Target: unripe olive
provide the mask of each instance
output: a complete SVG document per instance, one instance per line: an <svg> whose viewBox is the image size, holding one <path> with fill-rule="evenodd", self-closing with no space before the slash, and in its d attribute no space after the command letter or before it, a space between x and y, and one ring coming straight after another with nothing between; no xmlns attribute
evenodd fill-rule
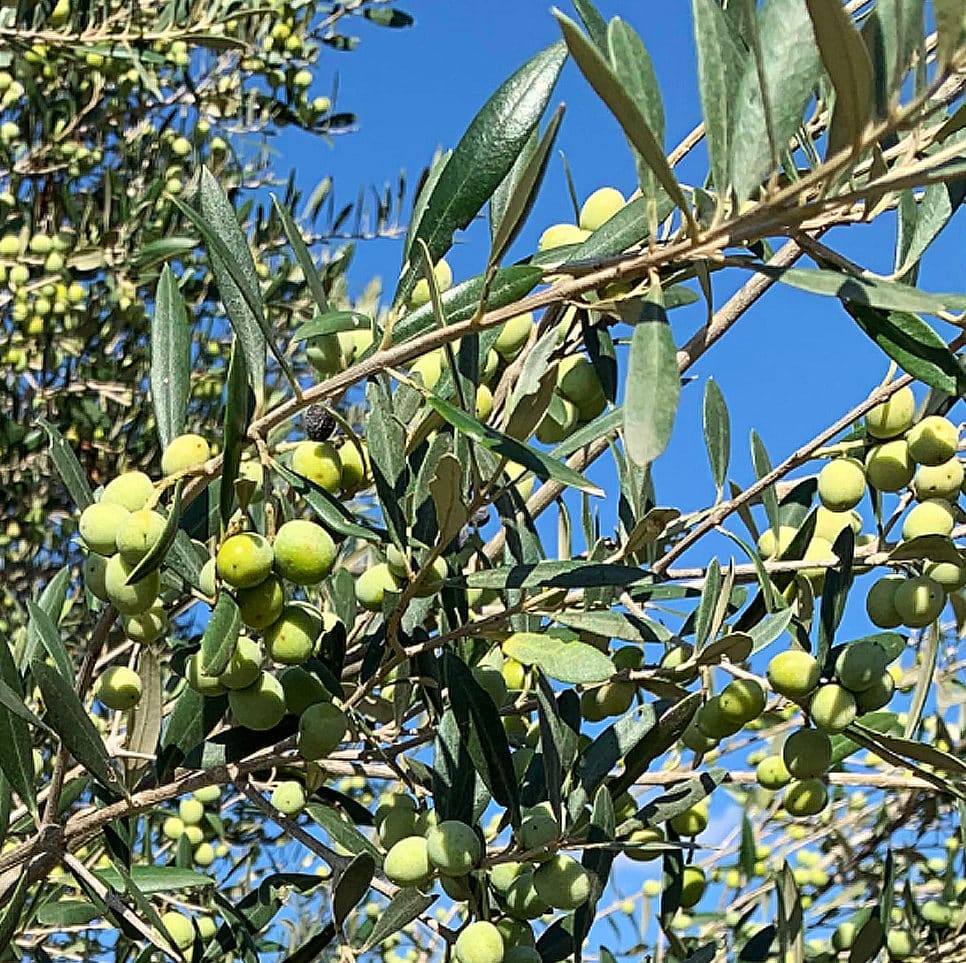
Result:
<svg viewBox="0 0 966 963"><path fill-rule="evenodd" d="M277 662L287 665L298 665L305 661L311 654L323 631L323 622L322 613L315 607L303 602L293 602L285 605L277 619L263 633L265 645L270 658Z"/></svg>
<svg viewBox="0 0 966 963"><path fill-rule="evenodd" d="M915 954L916 942L909 930L892 928L888 930L886 937L886 946L891 960L902 960L910 958Z"/></svg>
<svg viewBox="0 0 966 963"><path fill-rule="evenodd" d="M437 289L441 293L449 289L452 285L453 276L451 268L445 259L440 259L434 267L433 274ZM428 281L423 277L419 278L409 298L409 306L414 309L430 302L430 291Z"/></svg>
<svg viewBox="0 0 966 963"><path fill-rule="evenodd" d="M575 224L561 223L548 227L541 235L538 242L538 251L548 251L557 248L581 243L589 236L589 232L582 229Z"/></svg>
<svg viewBox="0 0 966 963"><path fill-rule="evenodd" d="M506 861L492 866L488 872L490 886L499 893L505 894L515 879L526 869L523 863L515 861Z"/></svg>
<svg viewBox="0 0 966 963"><path fill-rule="evenodd" d="M759 783L764 789L777 790L787 785L792 778L782 756L777 754L768 755L758 763L756 770L756 777Z"/></svg>
<svg viewBox="0 0 966 963"><path fill-rule="evenodd" d="M123 506L112 503L97 502L90 505L81 512L79 523L79 532L85 543L91 551L101 555L108 556L115 554L117 533L131 513Z"/></svg>
<svg viewBox="0 0 966 963"><path fill-rule="evenodd" d="M682 734L681 739L681 744L696 753L705 753L715 748L718 744L718 739L707 735L698 725L696 719L692 719Z"/></svg>
<svg viewBox="0 0 966 963"><path fill-rule="evenodd" d="M274 789L271 798L272 805L286 816L296 816L304 809L306 802L305 792L302 784L294 780L280 782Z"/></svg>
<svg viewBox="0 0 966 963"><path fill-rule="evenodd" d="M434 560L413 593L420 598L427 598L437 594L442 588L449 574L448 564L443 557L437 556Z"/></svg>
<svg viewBox="0 0 966 963"><path fill-rule="evenodd" d="M158 570L154 570L132 585L125 584L135 566L129 564L119 555L113 555L108 561L105 568L104 579L105 590L111 602L121 615L137 615L148 611L156 602L160 589L160 574Z"/></svg>
<svg viewBox="0 0 966 963"><path fill-rule="evenodd" d="M937 466L920 465L916 470L913 485L917 499L922 500L938 498L954 502L958 499L964 479L964 466L956 456Z"/></svg>
<svg viewBox="0 0 966 963"><path fill-rule="evenodd" d="M887 670L868 688L854 694L859 715L878 710L887 705L895 692L896 682L892 674Z"/></svg>
<svg viewBox="0 0 966 963"><path fill-rule="evenodd" d="M179 804L179 816L185 825L196 825L200 824L204 816L204 804L200 801L193 798L181 800Z"/></svg>
<svg viewBox="0 0 966 963"><path fill-rule="evenodd" d="M695 718L697 726L705 735L718 740L737 733L742 727L743 722L724 716L721 709L719 696L713 696L700 707Z"/></svg>
<svg viewBox="0 0 966 963"><path fill-rule="evenodd" d="M204 841L204 833L201 827L196 825L184 826L183 835L192 846L198 846Z"/></svg>
<svg viewBox="0 0 966 963"><path fill-rule="evenodd" d="M82 569L85 587L94 597L103 601L110 601L106 591L105 576L108 559L104 556L96 553L91 553L85 557Z"/></svg>
<svg viewBox="0 0 966 963"><path fill-rule="evenodd" d="M210 558L202 565L199 575L199 587L202 593L210 598L214 597L217 589L216 580L216 559Z"/></svg>
<svg viewBox="0 0 966 963"><path fill-rule="evenodd" d="M920 465L938 466L954 457L958 448L959 428L943 416L933 415L924 418L910 429L906 435L910 457Z"/></svg>
<svg viewBox="0 0 966 963"><path fill-rule="evenodd" d="M796 779L808 779L822 775L827 772L831 764L832 752L831 740L825 732L811 728L801 728L789 734L783 743L782 756L789 773Z"/></svg>
<svg viewBox="0 0 966 963"><path fill-rule="evenodd" d="M195 864L200 867L204 868L212 865L215 860L216 856L214 847L209 842L202 842L194 849L192 858Z"/></svg>
<svg viewBox="0 0 966 963"><path fill-rule="evenodd" d="M934 900L928 900L921 905L920 912L925 921L935 926L943 928L950 926L955 918L958 908L945 903Z"/></svg>
<svg viewBox="0 0 966 963"><path fill-rule="evenodd" d="M328 532L322 527L311 521L297 519L286 522L279 528L273 545L276 571L285 579L299 585L315 585L322 581L331 571L336 555L336 546Z"/></svg>
<svg viewBox="0 0 966 963"><path fill-rule="evenodd" d="M429 859L427 839L422 836L409 836L397 842L386 854L383 864L383 871L387 879L399 886L406 887L421 886L428 882L434 871Z"/></svg>
<svg viewBox="0 0 966 963"><path fill-rule="evenodd" d="M469 924L457 937L454 948L454 953L457 963L504 963L505 955L505 947L502 935L495 925L487 921L478 921Z"/></svg>
<svg viewBox="0 0 966 963"><path fill-rule="evenodd" d="M894 393L885 401L874 407L866 414L865 421L868 434L874 438L884 439L893 438L905 432L912 424L915 413L915 398L911 387L905 386Z"/></svg>
<svg viewBox="0 0 966 963"><path fill-rule="evenodd" d="M947 593L955 591L966 585L966 562L959 564L953 562L943 561L941 562L930 562L924 566L923 574L942 585Z"/></svg>
<svg viewBox="0 0 966 963"><path fill-rule="evenodd" d="M355 590L357 599L364 608L370 611L381 611L386 591L397 592L401 590L401 584L391 572L387 563L377 563L360 574L357 578L355 584Z"/></svg>
<svg viewBox="0 0 966 963"><path fill-rule="evenodd" d="M813 534L815 538L823 539L830 543L834 543L839 534L847 527L851 527L856 536L861 532L862 520L858 512L853 510L839 512L828 509L823 504L816 509L816 524Z"/></svg>
<svg viewBox="0 0 966 963"><path fill-rule="evenodd" d="M538 809L524 817L519 827L518 834L521 846L526 850L540 849L559 838L560 828L558 821L552 814Z"/></svg>
<svg viewBox="0 0 966 963"><path fill-rule="evenodd" d="M229 704L235 720L244 727L254 730L263 731L271 729L280 723L286 712L284 693L280 682L271 674L262 672L253 684L243 689L230 689L229 694Z"/></svg>
<svg viewBox="0 0 966 963"><path fill-rule="evenodd" d="M904 625L911 628L921 628L930 624L938 618L946 603L946 592L940 584L927 575L905 580L895 591L895 608Z"/></svg>
<svg viewBox="0 0 966 963"><path fill-rule="evenodd" d="M414 379L418 379L425 387L431 390L435 389L442 375L444 368L444 357L441 350L436 350L419 357L410 368L410 374Z"/></svg>
<svg viewBox="0 0 966 963"><path fill-rule="evenodd" d="M125 633L131 640L143 643L150 643L156 641L164 633L168 625L167 616L161 605L156 605L143 614L130 616L122 616L122 622Z"/></svg>
<svg viewBox="0 0 966 963"><path fill-rule="evenodd" d="M824 782L816 777L793 782L784 791L782 802L787 812L792 816L801 817L815 815L822 811L828 804L828 791Z"/></svg>
<svg viewBox="0 0 966 963"><path fill-rule="evenodd" d="M570 436L577 426L580 419L580 412L576 405L556 394L551 403L538 425L535 433L537 440L544 444L553 445L558 444Z"/></svg>
<svg viewBox="0 0 966 963"><path fill-rule="evenodd" d="M399 792L388 792L380 795L374 814L375 823L378 825L393 812L402 811L415 813L418 805L415 799L410 794Z"/></svg>
<svg viewBox="0 0 966 963"><path fill-rule="evenodd" d="M802 560L818 560L826 562L837 558L832 544L827 540L814 536L808 544L802 556ZM813 592L817 595L821 594L824 588L826 565L800 569L801 574L811 582Z"/></svg>
<svg viewBox="0 0 966 963"><path fill-rule="evenodd" d="M291 462L292 470L306 478L331 494L339 493L341 483L341 462L338 449L329 442L302 441L293 450Z"/></svg>
<svg viewBox="0 0 966 963"><path fill-rule="evenodd" d="M455 877L466 875L478 865L483 855L482 843L472 827L460 820L444 820L431 829L426 836L428 858L432 865L444 875Z"/></svg>
<svg viewBox="0 0 966 963"><path fill-rule="evenodd" d="M176 816L167 816L162 825L162 832L165 837L173 841L177 842L184 833L185 826L182 820Z"/></svg>
<svg viewBox="0 0 966 963"><path fill-rule="evenodd" d="M566 357L559 363L557 379L557 390L561 396L579 406L588 398L602 393L600 382L595 368L590 360L582 355L578 354Z"/></svg>
<svg viewBox="0 0 966 963"><path fill-rule="evenodd" d="M330 702L322 702L308 706L299 719L298 750L303 757L309 760L316 760L324 758L337 748L345 736L348 726L347 718L344 712Z"/></svg>
<svg viewBox="0 0 966 963"><path fill-rule="evenodd" d="M331 333L312 338L306 348L306 357L320 375L324 378L331 377L342 372L346 367L346 360L342 350L342 346L337 333Z"/></svg>
<svg viewBox="0 0 966 963"><path fill-rule="evenodd" d="M142 509L129 513L119 527L116 536L117 551L126 562L135 565L145 557L160 540L165 527L165 518L153 510Z"/></svg>
<svg viewBox="0 0 966 963"><path fill-rule="evenodd" d="M249 588L259 584L270 574L274 561L274 553L271 545L263 535L251 532L242 532L226 539L219 548L216 559L216 569L219 577L234 588Z"/></svg>
<svg viewBox="0 0 966 963"><path fill-rule="evenodd" d="M288 668L281 674L280 679L285 695L286 707L290 713L301 716L308 707L317 703L331 701L331 695L321 681L309 671L297 664Z"/></svg>
<svg viewBox="0 0 966 963"><path fill-rule="evenodd" d="M898 588L905 580L900 576L892 575L882 577L871 586L866 598L866 608L868 616L874 625L883 628L895 628L903 622L895 607L895 595Z"/></svg>
<svg viewBox="0 0 966 963"><path fill-rule="evenodd" d="M181 913L174 911L168 911L161 916L162 925L176 947L183 951L189 949L195 941L195 930L191 920Z"/></svg>
<svg viewBox="0 0 966 963"><path fill-rule="evenodd" d="M644 654L641 648L635 645L623 645L613 653L612 660L616 669L621 670L636 670L642 667L644 660Z"/></svg>
<svg viewBox="0 0 966 963"><path fill-rule="evenodd" d="M818 495L823 505L832 511L843 512L854 508L861 500L866 488L865 472L861 463L852 458L836 458L823 467L818 477Z"/></svg>
<svg viewBox="0 0 966 963"><path fill-rule="evenodd" d="M586 902L590 894L590 878L586 869L574 858L566 854L558 853L537 868L533 875L534 887L539 897L552 907L564 910L572 910Z"/></svg>
<svg viewBox="0 0 966 963"><path fill-rule="evenodd" d="M814 725L825 732L834 734L844 731L854 720L857 713L856 700L850 691L837 684L827 684L819 687L814 694L809 705L809 715Z"/></svg>
<svg viewBox="0 0 966 963"><path fill-rule="evenodd" d="M693 647L685 641L668 649L661 658L659 665L661 669L675 670L689 662L693 658L694 652ZM686 678L680 679L686 684L694 680L697 676L697 667L691 671L685 670L687 674Z"/></svg>
<svg viewBox="0 0 966 963"><path fill-rule="evenodd" d="M706 877L703 869L693 865L686 865L683 870L681 894L679 902L680 908L689 909L696 905L702 897L706 888Z"/></svg>
<svg viewBox="0 0 966 963"><path fill-rule="evenodd" d="M595 722L600 721L608 717L621 716L628 712L633 703L637 688L634 683L627 681L614 681L584 692L581 696L581 713L587 721Z"/></svg>
<svg viewBox="0 0 966 963"><path fill-rule="evenodd" d="M682 812L677 814L670 819L668 824L678 835L694 837L700 834L706 829L708 822L708 805L707 800L703 800Z"/></svg>
<svg viewBox="0 0 966 963"><path fill-rule="evenodd" d="M866 456L866 476L869 484L875 489L885 492L896 492L907 486L911 481L915 472L915 464L910 456L906 439L897 439L892 441L885 442L871 449Z"/></svg>
<svg viewBox="0 0 966 963"><path fill-rule="evenodd" d="M142 695L142 685L140 677L135 671L125 666L110 666L101 675L97 685L97 697L108 708L114 710L128 710L137 705Z"/></svg>
<svg viewBox="0 0 966 963"><path fill-rule="evenodd" d="M165 449L161 461L161 468L164 475L169 476L201 467L211 455L209 443L202 437L196 434L187 433L174 438Z"/></svg>
<svg viewBox="0 0 966 963"><path fill-rule="evenodd" d="M419 834L417 813L412 810L399 809L388 812L378 823L378 835L381 845L388 850L400 840L407 837Z"/></svg>
<svg viewBox="0 0 966 963"><path fill-rule="evenodd" d="M905 517L902 528L902 537L907 540L918 536L936 534L945 536L952 532L955 522L955 517L951 504L943 499L928 499L914 506Z"/></svg>
<svg viewBox="0 0 966 963"><path fill-rule="evenodd" d="M369 472L369 461L366 446L360 442L361 448L348 439L338 450L341 466L341 489L344 497L350 497L362 489L366 484Z"/></svg>
<svg viewBox="0 0 966 963"><path fill-rule="evenodd" d="M101 503L120 505L132 512L143 509L154 496L154 486L149 476L142 471L130 471L121 474L110 481L105 487L100 499Z"/></svg>
<svg viewBox="0 0 966 963"><path fill-rule="evenodd" d="M533 882L533 871L527 871L519 874L510 884L506 892L505 901L507 911L514 917L521 920L530 920L537 919L549 910L549 904L538 894Z"/></svg>
<svg viewBox="0 0 966 963"><path fill-rule="evenodd" d="M504 323L492 347L502 358L509 361L516 357L528 342L534 326L532 312L526 312L520 315L514 316Z"/></svg>
<svg viewBox="0 0 966 963"><path fill-rule="evenodd" d="M818 685L821 674L821 667L815 658L806 652L798 650L790 650L776 654L770 661L766 671L769 684L774 691L789 698L798 699L804 698Z"/></svg>
<svg viewBox="0 0 966 963"><path fill-rule="evenodd" d="M475 415L476 419L482 422L486 422L492 413L493 407L493 396L491 390L485 384L481 384L476 388L475 407Z"/></svg>
<svg viewBox="0 0 966 963"><path fill-rule="evenodd" d="M580 211L579 219L579 227L584 230L594 232L621 209L625 205L625 200L621 192L612 187L603 187L593 192L585 201Z"/></svg>
<svg viewBox="0 0 966 963"><path fill-rule="evenodd" d="M644 827L635 830L630 834L627 841L633 844L628 846L624 849L625 854L634 861L649 861L661 857L664 851L659 845L666 841L665 833L658 827Z"/></svg>
<svg viewBox="0 0 966 963"><path fill-rule="evenodd" d="M797 529L792 526L779 526L777 540L774 529L768 528L758 537L757 544L759 554L764 558L776 558L786 551L795 536Z"/></svg>
<svg viewBox="0 0 966 963"><path fill-rule="evenodd" d="M237 590L236 598L242 622L251 629L264 629L272 625L282 612L285 600L284 588L281 581L276 575L270 575L260 583L250 588Z"/></svg>
<svg viewBox="0 0 966 963"><path fill-rule="evenodd" d="M726 720L743 724L757 718L765 710L766 698L763 688L756 680L739 678L731 681L722 691L719 696L719 709L722 715Z"/></svg>
<svg viewBox="0 0 966 963"><path fill-rule="evenodd" d="M845 921L836 928L831 937L831 946L838 952L843 952L851 948L854 942L857 932L855 924L850 921Z"/></svg>
<svg viewBox="0 0 966 963"><path fill-rule="evenodd" d="M197 692L205 696L215 696L223 694L226 690L219 677L209 675L201 670L202 656L200 652L196 652L186 661L185 668L186 679L190 687ZM258 674L257 669L250 682Z"/></svg>
<svg viewBox="0 0 966 963"><path fill-rule="evenodd" d="M836 673L842 685L854 692L859 692L871 686L886 671L889 659L886 650L874 640L867 639L853 642L846 646L839 655L836 661Z"/></svg>
<svg viewBox="0 0 966 963"><path fill-rule="evenodd" d="M210 804L220 799L221 792L221 788L216 785L202 787L192 792L192 797L203 804Z"/></svg>
<svg viewBox="0 0 966 963"><path fill-rule="evenodd" d="M264 656L260 644L247 636L239 636L234 651L227 667L218 678L218 682L227 689L243 689L253 684L258 678L261 673L261 666Z"/></svg>

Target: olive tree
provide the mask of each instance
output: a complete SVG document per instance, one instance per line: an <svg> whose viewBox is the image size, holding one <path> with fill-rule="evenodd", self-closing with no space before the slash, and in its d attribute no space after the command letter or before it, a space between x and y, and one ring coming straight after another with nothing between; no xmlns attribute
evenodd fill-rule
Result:
<svg viewBox="0 0 966 963"><path fill-rule="evenodd" d="M0 652L2 944L21 955L132 959L448 959L476 963L655 957L682 961L961 958L965 894L961 837L964 790L958 643L966 617L957 400L961 397L964 293L928 293L916 285L920 263L963 199L964 16L958 2L692 1L702 123L668 152L660 94L645 44L620 18L606 23L588 0L575 0L575 18L554 10L563 39L530 59L490 96L453 149L437 158L412 200L396 291L363 307L333 297L315 240L280 202L273 208L296 302L312 306L284 336L272 325L274 281L259 274L259 231L245 229L217 166L185 165L190 186L169 201L192 244L156 238L148 339L150 400L138 422L162 457L92 476L50 419L48 458L72 503L80 538L30 605L28 629ZM832 299L893 365L887 378L858 405L773 458L752 434L753 478L732 477L729 406L714 379L703 379L702 425L677 417L684 376L777 284ZM558 74L570 58L626 134L640 183L630 199L605 186L543 233L536 252L508 262L553 154L564 110L549 111ZM187 274L231 330L224 394L193 418L196 386L210 360L192 349ZM709 468L709 501L681 505L651 477L677 421ZM855 263L829 242L895 211L895 271L886 278ZM455 280L445 258L456 237L486 210L489 250L476 275ZM699 184L680 181L677 166L703 140L710 168ZM864 630L844 633L849 596L864 602ZM601 531L593 507L604 497L617 506L614 530ZM677 318L703 299L701 323L687 339ZM292 363L303 349L320 377L308 387ZM744 280L723 304L712 295L735 274ZM596 461L610 464L604 489L586 476Z"/></svg>

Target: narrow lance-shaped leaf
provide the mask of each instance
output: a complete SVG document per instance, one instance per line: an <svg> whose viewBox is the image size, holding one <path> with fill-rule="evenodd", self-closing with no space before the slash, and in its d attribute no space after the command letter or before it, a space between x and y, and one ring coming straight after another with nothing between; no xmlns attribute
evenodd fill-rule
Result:
<svg viewBox="0 0 966 963"><path fill-rule="evenodd" d="M152 401L162 447L167 446L171 440L182 433L190 391L191 335L185 303L170 267L165 264L158 283L154 313L151 326L151 360L150 377Z"/></svg>
<svg viewBox="0 0 966 963"><path fill-rule="evenodd" d="M255 399L248 381L248 369L246 357L241 341L237 335L233 340L229 364L223 421L224 449L219 500L222 526L226 527L232 514L235 500L234 482L237 477L250 419L254 411Z"/></svg>
<svg viewBox="0 0 966 963"><path fill-rule="evenodd" d="M668 163L663 150L637 104L628 93L606 59L587 38L576 23L556 9L554 14L560 25L568 48L584 76L614 115L631 143L654 173L657 180L681 211L693 235L697 235L698 229L687 201Z"/></svg>
<svg viewBox="0 0 966 963"><path fill-rule="evenodd" d="M623 88L645 119L662 156L664 152L665 122L663 106L657 79L651 59L643 42L636 32L619 18L615 17L608 26L608 52L611 65L616 75L620 78ZM636 159L639 183L644 194L652 199L657 197L657 178L649 162L637 152Z"/></svg>
<svg viewBox="0 0 966 963"><path fill-rule="evenodd" d="M8 783L15 790L32 814L37 813L34 767L30 734L26 721L6 705L0 704L0 770ZM23 703L23 691L20 676L17 670L7 641L0 637L0 680L17 701L14 705Z"/></svg>
<svg viewBox="0 0 966 963"><path fill-rule="evenodd" d="M936 22L938 40L937 49L941 67L947 67L962 44L966 23L962 0L934 0L934 14Z"/></svg>
<svg viewBox="0 0 966 963"><path fill-rule="evenodd" d="M81 511L93 503L93 495L86 475L73 451L58 429L44 418L38 418L37 423L48 435L51 456L55 467L76 507Z"/></svg>
<svg viewBox="0 0 966 963"><path fill-rule="evenodd" d="M858 144L871 116L874 105L873 92L874 85L872 63L862 38L839 0L806 0L821 58L835 91L835 101L828 139L828 156Z"/></svg>
<svg viewBox="0 0 966 963"><path fill-rule="evenodd" d="M720 388L712 377L706 384L703 402L703 423L705 442L712 473L712 477L717 489L719 500L723 492L730 460L730 418L725 400Z"/></svg>
<svg viewBox="0 0 966 963"><path fill-rule="evenodd" d="M573 0L573 4L590 37L602 51L607 51L607 23L590 0Z"/></svg>
<svg viewBox="0 0 966 963"><path fill-rule="evenodd" d="M634 464L644 467L653 462L666 448L671 436L680 396L680 378L674 341L664 308L652 300L644 303L633 333L627 369L624 405L624 443L628 456Z"/></svg>
<svg viewBox="0 0 966 963"><path fill-rule="evenodd" d="M413 237L422 237L434 262L444 255L451 245L455 231L467 227L506 176L542 116L566 56L564 45L557 43L540 52L502 84L476 115L443 168L428 200ZM393 300L396 305L406 300L419 278L418 260L410 246L406 252L407 260Z"/></svg>
<svg viewBox="0 0 966 963"><path fill-rule="evenodd" d="M767 0L758 17L761 60L761 75L765 83L770 116L766 117L757 63L754 57L747 58L737 91L731 139L731 178L739 202L749 199L772 169L772 152L769 133L769 122L778 150L786 146L801 125L804 108L812 96L821 74L822 66L805 0Z"/></svg>
<svg viewBox="0 0 966 963"><path fill-rule="evenodd" d="M132 585L140 581L161 566L178 533L181 514L181 499L185 482L182 478L176 484L169 512L163 529L158 539L148 552L136 565L126 579L126 584Z"/></svg>
<svg viewBox="0 0 966 963"><path fill-rule="evenodd" d="M729 158L731 147L732 116L744 55L736 42L726 16L717 0L692 0L692 8L698 64L698 78L706 140L714 184L720 197L725 197L729 184Z"/></svg>
<svg viewBox="0 0 966 963"><path fill-rule="evenodd" d="M906 71L922 37L924 5L923 0L878 0L862 25L861 35L874 65L876 110L879 117L886 117Z"/></svg>
<svg viewBox="0 0 966 963"><path fill-rule="evenodd" d="M215 606L201 642L201 667L203 672L216 677L226 669L234 651L239 635L241 624L241 616L237 605L232 597L226 592L222 591Z"/></svg>
<svg viewBox="0 0 966 963"><path fill-rule="evenodd" d="M74 680L74 669L69 655L63 641L59 628L51 617L35 602L28 600L26 604L29 616L28 631L36 637L54 663L58 671L65 680L72 684Z"/></svg>
<svg viewBox="0 0 966 963"><path fill-rule="evenodd" d="M321 278L308 250L301 232L288 210L281 204L276 196L271 194L273 205L282 225L313 298L319 311L324 314L329 310L328 300L326 296Z"/></svg>
<svg viewBox="0 0 966 963"><path fill-rule="evenodd" d="M491 266L499 263L525 224L544 178L553 146L563 118L565 108L562 104L554 113L533 154L521 171L508 196L502 216L494 232L489 259Z"/></svg>
<svg viewBox="0 0 966 963"><path fill-rule="evenodd" d="M914 314L897 311L885 311L846 300L843 305L859 326L883 351L906 371L929 386L953 395L959 394L963 383L963 370L943 340L928 324Z"/></svg>
<svg viewBox="0 0 966 963"><path fill-rule="evenodd" d="M45 707L45 718L75 758L91 772L107 788L118 789L118 782L105 746L91 719L71 685L64 679L58 671L36 659L31 666L31 672L41 692Z"/></svg>

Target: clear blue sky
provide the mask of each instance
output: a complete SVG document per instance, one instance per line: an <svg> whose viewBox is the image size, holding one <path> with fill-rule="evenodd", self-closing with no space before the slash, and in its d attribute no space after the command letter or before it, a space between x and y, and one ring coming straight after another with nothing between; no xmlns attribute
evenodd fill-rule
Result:
<svg viewBox="0 0 966 963"><path fill-rule="evenodd" d="M357 112L360 129L326 149L289 134L282 141L285 166L295 165L307 190L325 175L333 176L339 201L350 202L362 186L381 186L404 168L412 184L437 147L452 148L477 110L499 83L537 51L560 37L548 4L526 0L413 1L402 6L418 20L412 30L392 31L359 23L362 43L352 55L323 54L319 93L328 93L331 75L339 73L339 108ZM835 302L777 286L688 373L695 380L684 388L672 445L654 468L659 502L688 511L708 505L714 494L701 434L701 404L705 381L713 374L729 403L732 425L732 478L745 487L753 481L748 440L752 427L760 433L775 464L864 398L886 373L888 361ZM622 15L641 35L651 54L664 96L669 149L700 120L689 2L670 3L600 2L604 16ZM628 194L636 187L633 164L623 134L571 62L565 68L551 105L566 102L567 112L557 146L568 156L581 199L598 187L610 183ZM885 274L891 270L896 219L887 214L875 225L828 236L829 242L857 261ZM552 161L540 200L511 257L532 251L542 230L551 223L573 219L559 156ZM400 242L380 240L361 244L349 276L352 289L359 293L372 276L381 275L390 289L400 266ZM460 237L449 259L458 280L480 272L484 262L486 225L481 221ZM955 289L953 231L927 255L920 284L930 290ZM676 341L681 345L703 323L705 307L701 303L671 314ZM854 593L840 637L844 640L870 631L862 606L863 593ZM685 182L701 183L706 163L702 146L677 171ZM701 546L686 559L706 564L712 544L725 564L734 547L723 539ZM747 275L715 278L715 304L719 307ZM614 487L613 465L604 458L590 476L612 492ZM605 532L613 522L614 498L602 505ZM740 521L731 519L731 529L744 536Z"/></svg>

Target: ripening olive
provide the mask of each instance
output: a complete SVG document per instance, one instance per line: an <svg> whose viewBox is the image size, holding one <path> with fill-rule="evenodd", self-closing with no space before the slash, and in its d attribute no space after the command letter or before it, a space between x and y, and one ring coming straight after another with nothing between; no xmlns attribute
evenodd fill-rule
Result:
<svg viewBox="0 0 966 963"><path fill-rule="evenodd" d="M109 709L120 711L130 709L137 705L142 695L142 683L139 675L133 670L125 666L111 666L104 670L98 681L96 690L98 699Z"/></svg>
<svg viewBox="0 0 966 963"><path fill-rule="evenodd" d="M211 454L208 442L202 437L196 434L188 433L174 438L164 450L161 461L162 474L169 476L199 468L207 461Z"/></svg>
<svg viewBox="0 0 966 963"><path fill-rule="evenodd" d="M818 495L823 505L831 511L844 512L854 508L861 500L866 488L865 470L859 461L849 458L836 458L823 467L818 477Z"/></svg>
<svg viewBox="0 0 966 963"><path fill-rule="evenodd" d="M818 684L821 673L821 667L817 660L808 653L800 650L789 650L775 655L769 663L766 672L770 686L776 692L789 698L798 699L805 698Z"/></svg>
<svg viewBox="0 0 966 963"><path fill-rule="evenodd" d="M893 438L905 432L912 424L915 412L915 398L911 387L905 386L894 393L885 401L874 407L866 414L865 421L868 434L874 438L881 439Z"/></svg>
<svg viewBox="0 0 966 963"><path fill-rule="evenodd" d="M274 553L271 545L263 535L251 532L243 532L227 538L219 548L216 559L216 568L218 576L234 588L249 588L259 584L270 574L274 561Z"/></svg>
<svg viewBox="0 0 966 963"><path fill-rule="evenodd" d="M579 220L579 227L584 230L594 232L626 204L622 193L613 187L603 187L593 192L585 201L580 211Z"/></svg>
<svg viewBox="0 0 966 963"><path fill-rule="evenodd" d="M943 416L933 415L926 417L909 429L906 435L910 458L920 465L933 466L940 465L955 456L958 446L959 428Z"/></svg>

